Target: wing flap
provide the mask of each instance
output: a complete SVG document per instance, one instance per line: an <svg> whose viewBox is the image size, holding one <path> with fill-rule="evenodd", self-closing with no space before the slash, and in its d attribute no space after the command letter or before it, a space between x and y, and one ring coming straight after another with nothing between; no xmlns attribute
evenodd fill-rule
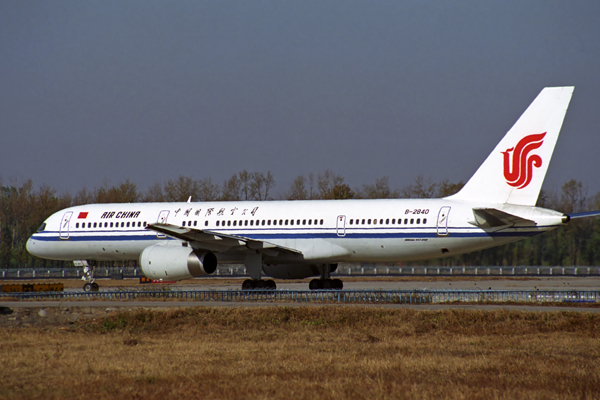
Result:
<svg viewBox="0 0 600 400"><path fill-rule="evenodd" d="M294 254L301 254L300 251L264 241L249 238L241 236L225 234L208 230L204 230L175 226L177 225L155 223L157 224L148 224L147 229L155 231L177 239L193 243L195 247L211 251L224 252L232 248L237 247L244 246L251 250L256 250L267 251L272 254L276 252L282 252Z"/></svg>

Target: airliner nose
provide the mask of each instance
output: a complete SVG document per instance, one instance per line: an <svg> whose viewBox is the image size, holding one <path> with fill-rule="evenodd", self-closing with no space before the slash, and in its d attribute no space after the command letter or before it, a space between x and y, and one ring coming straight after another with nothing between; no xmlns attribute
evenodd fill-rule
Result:
<svg viewBox="0 0 600 400"><path fill-rule="evenodd" d="M26 249L31 255L38 256L36 253L37 248L36 247L36 241L33 237L30 237L26 243Z"/></svg>

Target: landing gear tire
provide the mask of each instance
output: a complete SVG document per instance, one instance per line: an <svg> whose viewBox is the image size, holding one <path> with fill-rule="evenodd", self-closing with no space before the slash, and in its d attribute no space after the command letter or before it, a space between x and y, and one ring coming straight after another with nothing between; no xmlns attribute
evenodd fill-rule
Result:
<svg viewBox="0 0 600 400"><path fill-rule="evenodd" d="M242 290L264 289L271 290L275 290L276 288L276 283L272 280L254 280L248 279L243 282L242 286Z"/></svg>
<svg viewBox="0 0 600 400"><path fill-rule="evenodd" d="M95 282L93 283L92 284L92 290L96 292L99 291L99 285Z"/></svg>
<svg viewBox="0 0 600 400"><path fill-rule="evenodd" d="M93 284L88 282L83 285L83 289L85 292L89 292L93 291Z"/></svg>
<svg viewBox="0 0 600 400"><path fill-rule="evenodd" d="M312 290L331 290L329 289L339 290L343 289L343 282L338 279L312 279L309 284L309 289Z"/></svg>
<svg viewBox="0 0 600 400"><path fill-rule="evenodd" d="M267 288L268 289L272 290L276 290L276 283L272 280L266 280Z"/></svg>
<svg viewBox="0 0 600 400"><path fill-rule="evenodd" d="M312 290L316 290L320 289L320 280L318 279L314 279L310 281L309 285L309 289Z"/></svg>

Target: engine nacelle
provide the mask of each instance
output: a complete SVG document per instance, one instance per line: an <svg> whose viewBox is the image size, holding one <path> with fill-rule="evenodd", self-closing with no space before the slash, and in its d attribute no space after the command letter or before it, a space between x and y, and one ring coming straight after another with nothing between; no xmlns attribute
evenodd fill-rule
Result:
<svg viewBox="0 0 600 400"><path fill-rule="evenodd" d="M195 251L189 247L157 244L148 247L142 251L139 261L140 266L145 276L154 280L180 280L207 275L215 272L217 267L217 257L211 252L204 252L202 253Z"/></svg>
<svg viewBox="0 0 600 400"><path fill-rule="evenodd" d="M322 270L327 266L324 264L263 264L263 270L266 275L278 279L301 279L316 276L320 276ZM337 264L330 264L330 272L337 270Z"/></svg>

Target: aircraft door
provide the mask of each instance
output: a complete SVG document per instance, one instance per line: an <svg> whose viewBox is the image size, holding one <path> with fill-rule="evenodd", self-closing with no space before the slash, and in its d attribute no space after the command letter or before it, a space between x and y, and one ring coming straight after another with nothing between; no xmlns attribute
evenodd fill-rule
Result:
<svg viewBox="0 0 600 400"><path fill-rule="evenodd" d="M66 240L70 239L69 230L69 224L73 213L74 212L70 211L64 214L61 221L60 228L60 239L65 240Z"/></svg>
<svg viewBox="0 0 600 400"><path fill-rule="evenodd" d="M438 214L437 225L437 235L440 236L448 236L449 233L448 228L448 224L449 214L451 207L447 206L443 206L440 210Z"/></svg>
<svg viewBox="0 0 600 400"><path fill-rule="evenodd" d="M157 219L157 223L161 224L165 224L167 223L167 219L169 214L169 210L164 210L160 212L158 217ZM157 237L160 238L166 238L167 236L163 234L157 232Z"/></svg>
<svg viewBox="0 0 600 400"><path fill-rule="evenodd" d="M341 215L337 217L337 225L336 223L337 236L342 237L344 237L346 234L345 230L346 216L342 215Z"/></svg>

